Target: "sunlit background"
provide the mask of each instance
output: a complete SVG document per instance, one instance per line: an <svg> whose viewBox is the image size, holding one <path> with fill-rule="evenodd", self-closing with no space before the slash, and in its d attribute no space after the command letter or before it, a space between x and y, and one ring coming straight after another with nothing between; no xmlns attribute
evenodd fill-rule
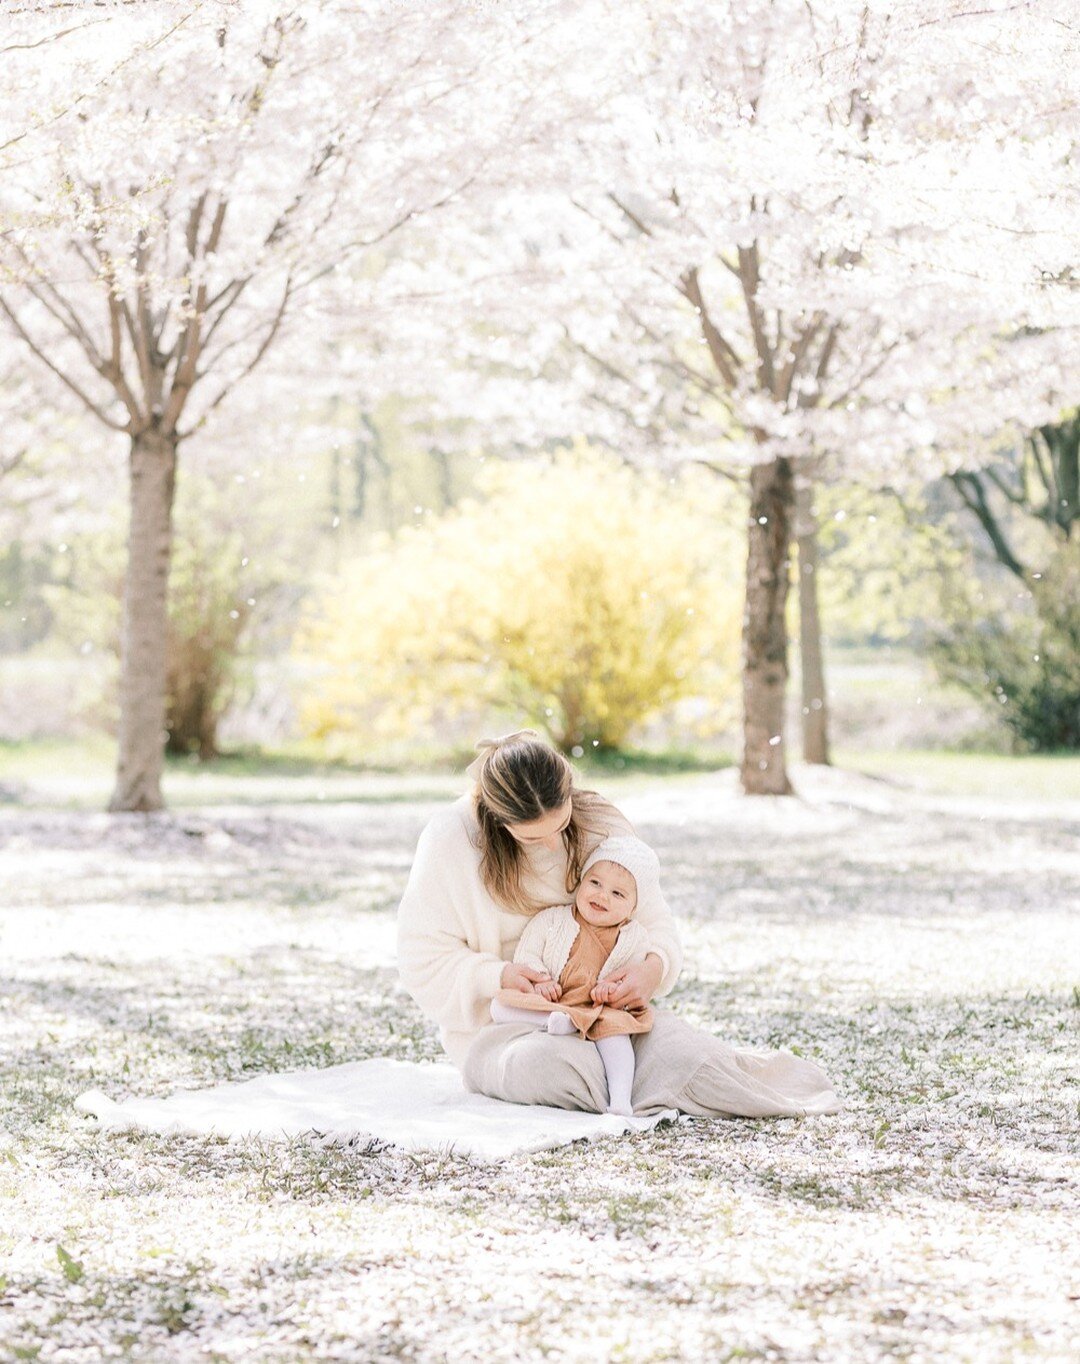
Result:
<svg viewBox="0 0 1080 1364"><path fill-rule="evenodd" d="M1064 1364L1076 1360L1077 917L1080 910L1080 15L1072 0L3 0L0 40L0 1359L131 1364L759 1360L795 1364ZM443 1148L372 1140L367 1128L284 1140L275 1113L258 1137L103 1130L86 1115L170 1093L376 1061L428 1082L444 1057L435 1028L399 986L396 913L421 833L464 793L475 739L530 725L552 739L656 850L686 956L665 1008L739 1049L791 1049L823 1066L846 1106L829 1118L685 1121L479 1165Z"/></svg>
<svg viewBox="0 0 1080 1364"><path fill-rule="evenodd" d="M205 764L457 765L477 734L530 723L586 764L741 765L745 789L783 789L786 765L800 759L878 768L914 755L1074 752L1080 738L1075 202L1075 31L1047 4L959 17L927 7L708 7L392 6L350 15L323 3L267 21L261 6L219 3L96 6L65 27L63 6L27 4L12 14L4 155L0 387L9 415L0 452L0 731L6 798L31 800L53 776L83 774L87 802L106 801L120 740L116 809L154 806L162 728L171 780ZM128 452L176 483L131 513Z"/></svg>

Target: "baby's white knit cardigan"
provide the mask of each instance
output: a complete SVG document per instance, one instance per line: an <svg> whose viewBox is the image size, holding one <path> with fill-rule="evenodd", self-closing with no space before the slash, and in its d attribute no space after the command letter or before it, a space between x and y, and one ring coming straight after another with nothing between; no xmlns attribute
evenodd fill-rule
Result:
<svg viewBox="0 0 1080 1364"><path fill-rule="evenodd" d="M571 905L560 905L547 908L531 918L523 931L514 956L514 962L547 973L557 981L565 967L571 950L580 930ZM650 949L649 936L640 925L631 920L622 924L614 947L599 972L598 979L602 980L633 961L644 960Z"/></svg>

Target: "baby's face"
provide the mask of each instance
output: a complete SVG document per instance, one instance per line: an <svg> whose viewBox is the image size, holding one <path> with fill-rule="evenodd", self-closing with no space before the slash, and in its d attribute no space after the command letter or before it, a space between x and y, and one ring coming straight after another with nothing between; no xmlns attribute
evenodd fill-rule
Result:
<svg viewBox="0 0 1080 1364"><path fill-rule="evenodd" d="M637 895L635 878L623 867L610 861L598 861L588 868L576 892L575 907L583 920L595 926L619 925L628 919L636 907Z"/></svg>

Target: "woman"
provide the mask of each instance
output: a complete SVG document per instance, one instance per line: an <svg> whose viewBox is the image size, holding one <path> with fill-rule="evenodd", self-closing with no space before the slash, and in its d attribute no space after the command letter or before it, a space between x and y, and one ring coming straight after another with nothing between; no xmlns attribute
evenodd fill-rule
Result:
<svg viewBox="0 0 1080 1364"><path fill-rule="evenodd" d="M491 1000L500 988L529 990L538 973L511 961L526 919L543 907L566 902L591 851L608 835L634 832L625 817L598 794L574 787L571 764L530 729L477 745L481 754L468 769L476 788L430 822L421 835L399 915L399 970L403 985L427 1016L439 1024L442 1044L470 1090L512 1102L603 1112L607 1105L604 1071L595 1047L574 1036L554 1037L521 1023L492 1024ZM652 1031L637 1036L633 1107L639 1113L671 1108L699 1116L795 1116L838 1112L841 1104L821 1068L787 1053L738 1051L668 1013L657 1011ZM615 1007L642 1008L673 989L682 963L677 927L662 896L637 917L649 935L646 959L616 974Z"/></svg>

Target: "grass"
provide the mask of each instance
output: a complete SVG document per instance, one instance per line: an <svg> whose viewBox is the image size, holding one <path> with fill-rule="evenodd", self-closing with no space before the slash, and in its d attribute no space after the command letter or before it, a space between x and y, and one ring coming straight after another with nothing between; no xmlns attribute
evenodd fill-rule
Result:
<svg viewBox="0 0 1080 1364"><path fill-rule="evenodd" d="M355 763L319 757L303 747L278 752L244 749L204 763L181 757L167 760L164 788L167 804L174 809L196 809L224 805L320 804L325 802L384 803L388 801L439 800L463 789L462 771L469 754L445 755L438 765ZM839 748L834 753L834 764L840 769L884 778L919 791L956 796L990 796L1001 801L1080 799L1080 754L1010 756L994 753L957 753L935 750ZM114 745L99 735L77 740L38 740L16 744L0 742L0 802L78 809L101 809L107 804L113 781ZM634 790L657 778L691 777L732 768L731 756L675 749L649 752L594 752L575 762L584 779L618 791Z"/></svg>
<svg viewBox="0 0 1080 1364"><path fill-rule="evenodd" d="M682 749L671 749L658 751L616 750L597 749L587 749L583 757L574 759L575 765L586 777L617 776L635 776L662 777L688 773L714 772L734 766L734 759L728 754L708 751L698 752Z"/></svg>
<svg viewBox="0 0 1080 1364"><path fill-rule="evenodd" d="M695 1121L483 1167L440 1154L408 1156L378 1142L327 1149L301 1140L232 1142L97 1132L71 1105L84 1088L147 1096L271 1070L386 1055L419 1062L439 1055L434 1029L395 987L392 916L416 838L446 777L328 771L344 803L309 799L316 772L254 767L208 772L206 794L230 802L173 820L139 821L10 804L0 811L0 948L0 1358L159 1364L365 1360L463 1361L748 1359L863 1364L902 1359L1056 1364L1072 1357L1070 1256L1080 1175L1073 1142L1080 1088L1074 1053L1080 991L1071 950L1080 902L1080 848L1068 782L1024 811L992 793L991 764L968 758L969 776L950 766L947 794L836 772L798 772L798 801L740 801L730 772L604 778L663 859L666 889L682 920L687 963L670 1007L743 1047L789 1046L820 1061L836 1079L848 1108L831 1120ZM46 778L64 753L22 753L24 781ZM258 807L259 782L276 804Z"/></svg>
<svg viewBox="0 0 1080 1364"><path fill-rule="evenodd" d="M1080 754L1072 753L1013 756L997 754L953 753L938 751L840 751L834 756L838 766L891 779L927 792L960 796L983 796L1000 801L1029 800L1080 800Z"/></svg>
<svg viewBox="0 0 1080 1364"><path fill-rule="evenodd" d="M202 764L192 757L168 757L162 786L166 802L171 809L195 809L209 806L294 804L428 799L440 799L462 785L461 771L420 769L414 779L387 765L363 765L313 757L304 751L266 752L245 749ZM37 740L15 744L0 742L0 801L15 803L73 809L104 809L114 784L115 746L98 735L76 740Z"/></svg>
<svg viewBox="0 0 1080 1364"><path fill-rule="evenodd" d="M166 802L172 809L192 809L226 804L259 805L341 802L359 803L442 798L463 788L462 772L471 753L443 753L436 762L363 763L318 756L304 744L282 751L238 750L201 763L194 757L168 756L163 783ZM99 735L76 740L39 740L0 744L0 801L78 809L104 808L108 801L114 778L115 746ZM730 756L700 755L682 750L652 752L593 751L575 763L586 780L647 778L714 771L731 766Z"/></svg>

